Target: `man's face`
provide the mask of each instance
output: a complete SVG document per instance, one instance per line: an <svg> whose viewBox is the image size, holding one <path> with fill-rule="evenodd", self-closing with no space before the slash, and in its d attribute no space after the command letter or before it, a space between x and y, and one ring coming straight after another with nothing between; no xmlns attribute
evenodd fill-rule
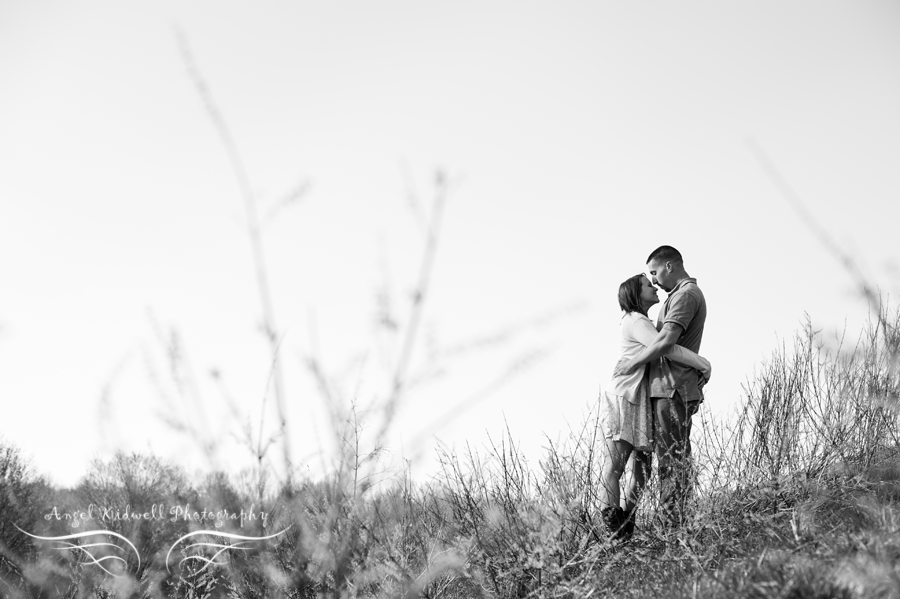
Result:
<svg viewBox="0 0 900 599"><path fill-rule="evenodd" d="M648 264L648 269L652 283L667 292L671 291L673 287L672 282L672 277L670 263L656 259L652 259Z"/></svg>

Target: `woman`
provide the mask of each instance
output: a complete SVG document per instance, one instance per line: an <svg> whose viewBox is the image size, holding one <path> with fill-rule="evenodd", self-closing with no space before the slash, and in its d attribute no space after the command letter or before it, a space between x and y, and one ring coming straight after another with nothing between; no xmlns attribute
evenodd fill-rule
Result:
<svg viewBox="0 0 900 599"><path fill-rule="evenodd" d="M653 438L652 410L650 405L648 371L648 365L628 375L614 376L608 388L600 397L600 412L603 425L607 457L602 470L600 496L604 523L614 538L623 538L632 535L634 524L634 509L649 472ZM620 360L633 358L653 341L657 334L656 328L647 317L648 309L659 302L657 290L642 273L628 279L620 285L618 293L619 304L624 313L621 323ZM665 355L667 359L699 369L704 380L708 380L711 373L711 366L708 360L687 349L676 345ZM632 476L627 479L624 511L620 506L620 480L628 460L633 456Z"/></svg>

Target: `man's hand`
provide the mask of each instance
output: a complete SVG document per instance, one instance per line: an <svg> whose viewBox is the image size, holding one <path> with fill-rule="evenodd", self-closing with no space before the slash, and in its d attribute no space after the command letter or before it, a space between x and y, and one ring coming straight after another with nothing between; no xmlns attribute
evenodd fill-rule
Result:
<svg viewBox="0 0 900 599"><path fill-rule="evenodd" d="M626 376L634 372L637 368L632 359L622 358L617 364L613 374L616 376Z"/></svg>

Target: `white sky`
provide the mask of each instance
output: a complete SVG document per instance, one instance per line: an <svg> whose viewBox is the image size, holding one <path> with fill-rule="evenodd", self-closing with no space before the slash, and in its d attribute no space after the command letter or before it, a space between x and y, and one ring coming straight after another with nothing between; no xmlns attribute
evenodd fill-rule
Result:
<svg viewBox="0 0 900 599"><path fill-rule="evenodd" d="M507 342L443 361L447 375L409 395L390 442L394 465L410 458L417 474L433 472L435 436L457 449L501 435L505 423L534 459L547 439L566 434L607 381L615 361L619 316L615 291L658 244L676 245L708 298L709 314L702 352L715 366L706 404L713 412L736 406L743 382L807 313L827 330L861 323L866 311L850 280L766 177L746 142L757 140L824 226L886 291L898 292L896 225L900 210L900 7L892 2L615 3L611 2L76 2L3 0L0 6L0 402L0 435L21 448L57 484L75 484L93 458L121 449L153 451L191 468L202 462L195 437L173 433L158 414L189 418L204 438L220 440L219 466L235 473L250 462L228 439L248 417L257 428L269 366L241 200L221 144L182 63L173 29L180 26L245 158L262 212L299 181L310 180L311 191L267 226L265 240L283 349L294 459L314 471L330 435L321 400L302 365L314 332L325 367L351 395L363 371L362 403L385 395L378 373L391 342L376 331L376 296L387 280L398 315L405 317L423 240L405 192L404 169L427 207L437 167L462 181L448 203L416 365L429 347L450 346L527 322ZM151 379L172 388L152 322L182 338L201 400L166 404ZM442 417L536 350L543 358L452 419ZM240 415L236 419L207 371L219 369ZM555 321L533 319L562 312Z"/></svg>

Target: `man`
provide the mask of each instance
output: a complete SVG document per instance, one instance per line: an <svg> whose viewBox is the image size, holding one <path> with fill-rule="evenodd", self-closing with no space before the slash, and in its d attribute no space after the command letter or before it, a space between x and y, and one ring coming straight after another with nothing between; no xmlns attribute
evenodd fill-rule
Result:
<svg viewBox="0 0 900 599"><path fill-rule="evenodd" d="M685 271L681 254L672 246L661 246L652 252L646 261L652 283L667 292L668 296L658 315L657 324L658 336L638 355L617 367L617 373L627 374L650 362L651 401L655 422L655 451L657 455L661 494L662 517L667 524L676 524L683 517L685 504L690 488L691 420L703 399L702 388L710 374L703 375L695 369L668 360L662 356L676 344L699 353L707 311L705 299L694 278Z"/></svg>

